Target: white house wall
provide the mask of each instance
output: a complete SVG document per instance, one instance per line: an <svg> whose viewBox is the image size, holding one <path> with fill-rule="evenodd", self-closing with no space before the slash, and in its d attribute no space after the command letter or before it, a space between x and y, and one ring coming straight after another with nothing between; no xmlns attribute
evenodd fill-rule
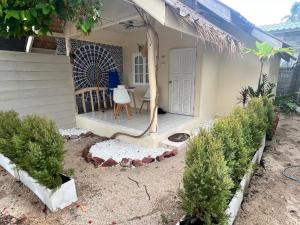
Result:
<svg viewBox="0 0 300 225"><path fill-rule="evenodd" d="M19 52L12 52L0 51L0 110L15 110L22 116L29 114L36 114L49 117L49 118L54 120L59 128L75 127L75 111L74 91L72 77L72 69L68 58L64 56L49 55L32 53L28 54Z"/></svg>

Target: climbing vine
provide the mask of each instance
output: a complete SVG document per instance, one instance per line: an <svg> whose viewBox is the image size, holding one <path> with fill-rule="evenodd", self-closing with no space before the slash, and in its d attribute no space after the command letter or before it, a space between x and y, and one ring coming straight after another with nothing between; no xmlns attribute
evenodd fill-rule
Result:
<svg viewBox="0 0 300 225"><path fill-rule="evenodd" d="M84 34L88 34L95 24L99 22L101 18L102 0L0 0L0 36L9 38L12 37L21 37L34 35L37 36L43 36L51 32L51 25L58 19L61 23L62 28L67 21L73 22L78 30L81 30Z"/></svg>

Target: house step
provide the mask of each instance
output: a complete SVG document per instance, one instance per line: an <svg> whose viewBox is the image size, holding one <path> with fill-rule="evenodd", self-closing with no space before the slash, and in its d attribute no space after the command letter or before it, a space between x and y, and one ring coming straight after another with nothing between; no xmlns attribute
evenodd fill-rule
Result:
<svg viewBox="0 0 300 225"><path fill-rule="evenodd" d="M181 142L174 142L170 141L167 139L164 140L160 142L160 146L166 148L170 149L183 150L185 147L186 149L187 143L189 139L185 141Z"/></svg>

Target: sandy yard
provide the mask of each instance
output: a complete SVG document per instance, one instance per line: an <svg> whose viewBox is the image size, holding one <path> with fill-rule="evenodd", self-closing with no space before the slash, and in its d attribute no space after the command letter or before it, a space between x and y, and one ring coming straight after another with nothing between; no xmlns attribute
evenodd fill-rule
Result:
<svg viewBox="0 0 300 225"><path fill-rule="evenodd" d="M288 118L281 117L277 131L273 141L268 143L263 156L265 169L259 168L254 177L252 178L248 194L243 204L237 219L234 225L300 225L300 183L287 179L281 173L286 167L300 165L300 117Z"/></svg>
<svg viewBox="0 0 300 225"><path fill-rule="evenodd" d="M68 141L65 145L66 152L65 161L65 169L74 168L78 197L78 203L55 213L45 212L43 204L25 187L14 179L0 167L0 213L0 224L6 224L3 215L9 215L21 219L19 224L60 225L78 225L91 224L102 225L119 224L142 225L152 225L163 224L174 225L183 214L178 208L176 193L181 181L184 164L184 152L182 151L176 156L157 163L157 162L138 168L124 169L119 166L112 168L96 168L91 164L86 163L81 156L81 152L86 145L96 141L95 138L88 137L78 141L74 140ZM279 128L273 142L268 143L264 156L266 170L260 168L252 180L249 192L235 225L282 225L286 224L293 225L300 224L300 184L281 176L281 172L287 165L300 165L300 117L280 120Z"/></svg>
<svg viewBox="0 0 300 225"><path fill-rule="evenodd" d="M0 209L5 209L6 214L19 218L25 215L27 219L25 224L54 225L75 225L94 224L99 225L122 224L161 224L161 214L173 214L173 207L169 208L170 204L176 206L176 193L182 177L184 162L184 152L180 152L177 156L167 159L161 162L155 162L142 167L136 168L125 169L119 166L112 168L96 168L90 163L86 163L81 156L81 152L87 144L94 142L95 138L88 137L77 141L73 140L66 142L65 169L74 168L75 172L74 178L76 183L78 198L78 203L70 206L58 212L45 214L43 210L44 206L35 195L25 187L10 176L4 169L0 168ZM138 185L134 182L138 181Z"/></svg>

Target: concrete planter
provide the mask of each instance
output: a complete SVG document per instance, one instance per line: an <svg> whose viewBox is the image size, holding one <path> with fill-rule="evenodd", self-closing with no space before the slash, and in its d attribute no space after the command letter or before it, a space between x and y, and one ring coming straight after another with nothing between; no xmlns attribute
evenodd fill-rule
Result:
<svg viewBox="0 0 300 225"><path fill-rule="evenodd" d="M61 175L63 183L60 187L54 190L50 190L50 189L38 183L38 181L33 178L29 176L27 172L22 170L17 170L16 166L6 157L0 154L0 165L10 173L14 177L19 180L33 192L34 192L41 201L53 212L59 210L57 209L62 209L71 204L77 201L77 196L74 179Z"/></svg>
<svg viewBox="0 0 300 225"><path fill-rule="evenodd" d="M228 225L232 225L234 222L239 211L241 204L243 200L244 194L249 184L253 174L254 170L252 168L243 178L241 182L240 183L240 188L233 197L229 204L227 210L226 208L226 212L229 217ZM252 161L253 164L259 164L261 160L265 146L265 142L266 138L265 136L262 140L261 147L258 149L253 158ZM176 225L180 225L180 222L184 220L184 216Z"/></svg>

